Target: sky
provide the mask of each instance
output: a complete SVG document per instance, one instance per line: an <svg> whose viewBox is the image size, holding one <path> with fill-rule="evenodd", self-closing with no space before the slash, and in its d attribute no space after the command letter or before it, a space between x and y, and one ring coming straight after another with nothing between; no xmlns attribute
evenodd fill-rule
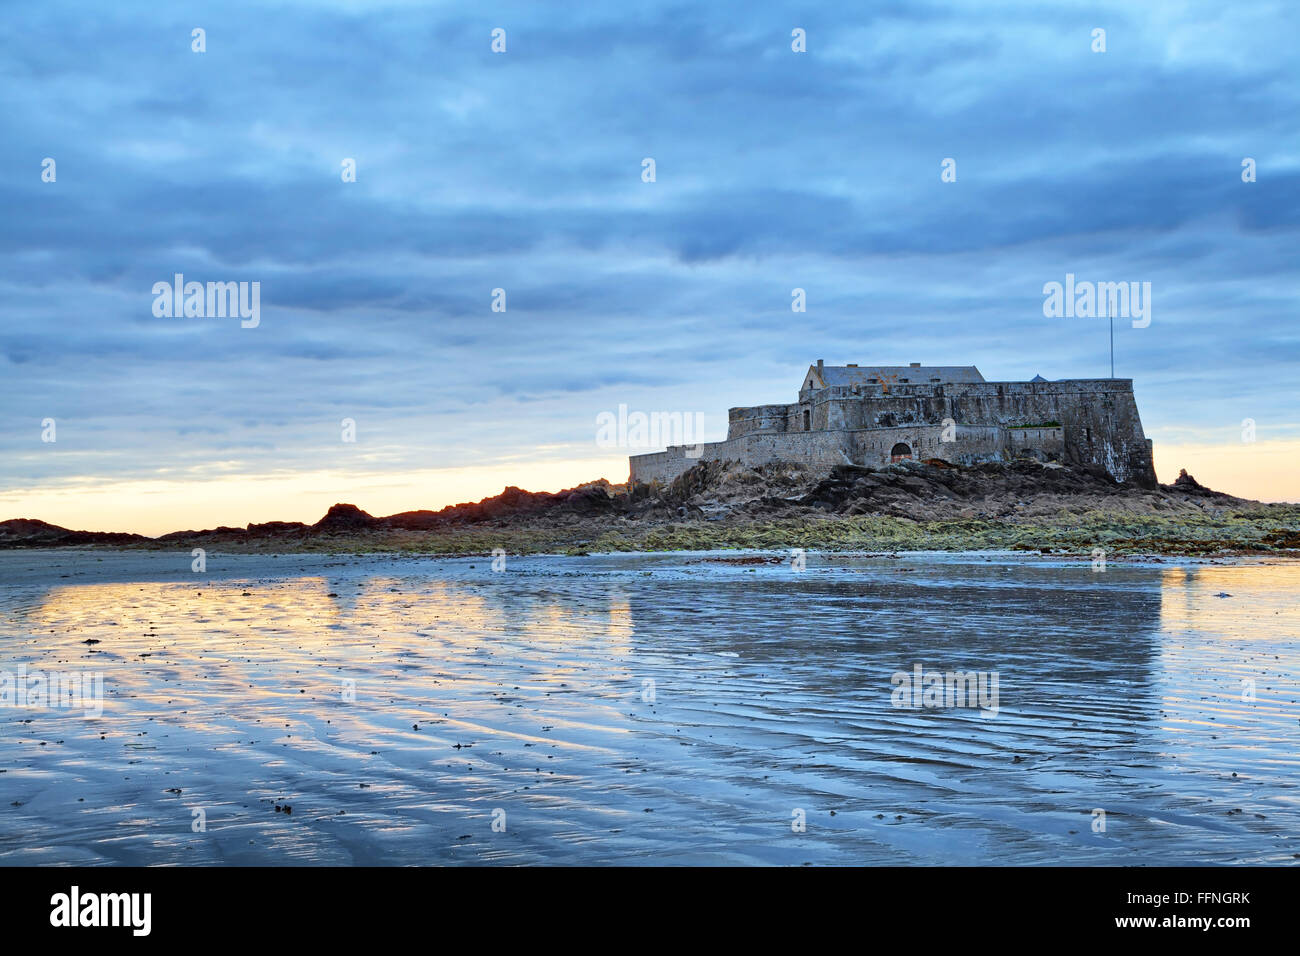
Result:
<svg viewBox="0 0 1300 956"><path fill-rule="evenodd" d="M1161 481L1185 468L1206 485L1260 500L1300 500L1300 389L1296 286L1300 195L1299 7L1290 3L648 3L592 4L375 2L47 3L7 6L0 41L0 516L146 534L275 519L313 521L342 500L378 515L477 499L511 485L547 491L602 477L625 481L629 449L598 442L597 416L626 408L700 416L704 441L725 438L728 407L793 401L809 363L977 365L988 381L1103 377L1109 374L1107 319L1044 316L1044 284L1063 280L1151 282L1150 324L1115 321L1115 375L1131 379ZM258 282L257 326L235 317L159 315L154 283ZM806 312L792 312L792 289L804 289Z"/></svg>

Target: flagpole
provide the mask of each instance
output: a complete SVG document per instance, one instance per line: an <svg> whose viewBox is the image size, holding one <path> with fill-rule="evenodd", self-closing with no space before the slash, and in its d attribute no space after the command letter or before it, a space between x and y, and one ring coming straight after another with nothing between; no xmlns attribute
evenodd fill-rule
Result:
<svg viewBox="0 0 1300 956"><path fill-rule="evenodd" d="M1113 326L1113 313L1109 316L1110 326L1110 354L1111 370L1110 375L1111 379L1114 379L1114 349Z"/></svg>

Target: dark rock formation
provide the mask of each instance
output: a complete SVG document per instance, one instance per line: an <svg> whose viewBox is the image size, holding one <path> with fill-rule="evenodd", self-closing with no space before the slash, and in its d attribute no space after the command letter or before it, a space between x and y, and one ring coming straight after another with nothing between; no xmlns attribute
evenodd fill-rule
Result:
<svg viewBox="0 0 1300 956"><path fill-rule="evenodd" d="M696 520L742 522L809 516L883 515L921 521L1043 518L1092 511L1123 513L1198 512L1251 503L1205 488L1183 471L1175 483L1150 489L1119 483L1100 466L1046 463L1030 458L962 466L938 459L923 461L903 460L877 468L843 464L826 471L775 462L750 467L731 460L702 460L667 484L616 488L604 480L557 492L530 492L513 486L477 502L376 517L349 503L334 504L316 524L277 521L196 531L179 531L153 538L132 534L73 531L30 518L0 522L0 548L105 544L186 548L197 545L266 548L309 546L312 541L366 540L379 544L408 542L421 533L446 533L481 526L498 529L560 529L593 539L610 530Z"/></svg>
<svg viewBox="0 0 1300 956"><path fill-rule="evenodd" d="M325 533L343 533L370 530L380 525L380 521L352 504L335 504L329 508L325 516L312 526L313 531Z"/></svg>
<svg viewBox="0 0 1300 956"><path fill-rule="evenodd" d="M125 533L74 531L35 519L11 519L0 522L0 548L13 547L48 547L99 544L119 545L151 540L142 535Z"/></svg>

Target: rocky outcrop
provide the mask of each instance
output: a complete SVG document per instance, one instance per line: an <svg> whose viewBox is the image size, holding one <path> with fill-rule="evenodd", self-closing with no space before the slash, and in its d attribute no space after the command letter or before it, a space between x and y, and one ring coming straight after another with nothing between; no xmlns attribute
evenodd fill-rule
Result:
<svg viewBox="0 0 1300 956"><path fill-rule="evenodd" d="M845 464L822 470L783 462L747 466L731 460L702 460L667 484L620 487L600 481L557 492L531 492L512 486L482 501L376 517L353 504L335 503L315 525L279 521L168 534L152 539L139 535L73 531L29 518L0 522L0 547L49 547L93 544L180 547L312 548L318 546L419 547L424 535L469 542L480 531L540 533L554 540L594 540L607 533L620 534L698 522L722 522L734 528L780 519L824 519L840 516L878 515L920 522L983 520L1019 522L1069 520L1071 515L1167 516L1216 514L1237 507L1269 508L1205 488L1183 471L1175 483L1147 489L1117 482L1106 469L1096 465L1073 466L1027 459L962 466L941 460L904 460L876 468ZM1277 547L1292 547L1292 532L1284 525L1278 527Z"/></svg>
<svg viewBox="0 0 1300 956"><path fill-rule="evenodd" d="M352 504L335 504L329 508L326 514L312 527L313 531L320 533L346 533L372 530L379 525L379 520Z"/></svg>
<svg viewBox="0 0 1300 956"><path fill-rule="evenodd" d="M11 519L0 522L0 548L25 547L50 547L98 544L118 545L149 541L145 536L126 533L75 531L35 519Z"/></svg>
<svg viewBox="0 0 1300 956"><path fill-rule="evenodd" d="M659 509L677 514L795 516L812 510L841 515L879 514L923 520L1044 516L1072 510L1142 512L1199 511L1208 506L1247 502L1188 483L1144 488L1117 482L1106 469L1093 464L1073 466L1027 459L963 467L937 459L923 462L904 460L878 468L849 465L834 466L829 472L770 465L749 468L735 461L702 461L650 496L641 511Z"/></svg>

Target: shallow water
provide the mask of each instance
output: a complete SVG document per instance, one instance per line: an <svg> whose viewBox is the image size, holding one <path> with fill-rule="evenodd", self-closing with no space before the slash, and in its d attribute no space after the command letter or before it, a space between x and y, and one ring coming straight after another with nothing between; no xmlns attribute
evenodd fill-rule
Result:
<svg viewBox="0 0 1300 956"><path fill-rule="evenodd" d="M1294 863L1300 854L1300 565L1285 563L1089 565L1000 556L810 557L802 574L784 562L744 566L687 554L512 558L496 573L488 559L209 555L207 573L192 573L189 554L62 552L0 552L0 669L101 671L103 716L63 708L0 706L0 863L320 863L1101 864ZM925 670L997 672L997 707L896 708L891 675Z"/></svg>

